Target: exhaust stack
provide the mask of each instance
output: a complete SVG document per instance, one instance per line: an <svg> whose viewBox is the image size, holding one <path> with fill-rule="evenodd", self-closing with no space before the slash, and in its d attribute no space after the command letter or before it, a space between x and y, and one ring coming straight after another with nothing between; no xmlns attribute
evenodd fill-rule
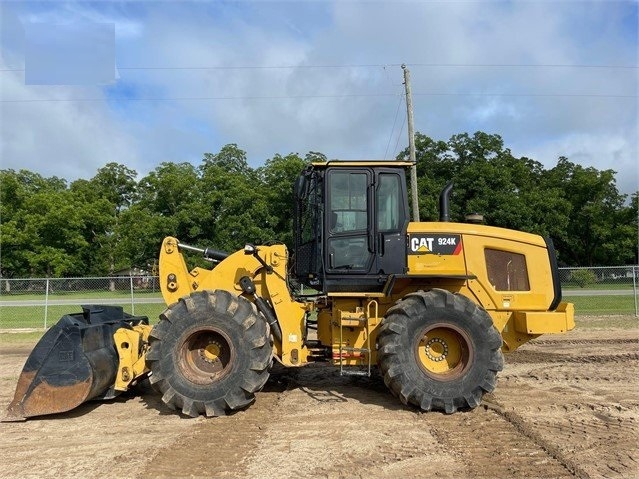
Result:
<svg viewBox="0 0 639 479"><path fill-rule="evenodd" d="M453 182L449 182L442 190L439 197L439 213L440 211L439 220L441 222L450 222L449 205L449 199L453 186Z"/></svg>

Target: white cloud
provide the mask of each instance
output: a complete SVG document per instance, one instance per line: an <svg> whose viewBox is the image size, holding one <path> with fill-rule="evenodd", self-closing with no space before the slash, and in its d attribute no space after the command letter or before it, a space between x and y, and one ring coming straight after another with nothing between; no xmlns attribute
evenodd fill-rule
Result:
<svg viewBox="0 0 639 479"><path fill-rule="evenodd" d="M65 101L79 94L93 97L100 96L96 88L84 88L52 87L42 88L25 86L21 75L4 73L2 79L2 99L28 99L30 102L3 102L0 108L0 168L25 169L40 173L45 176L56 176L70 180L93 177L97 169L109 162L122 163L134 168L139 164L134 142L126 133L123 126L114 123L106 106L101 102L71 102ZM53 99L57 101L40 101Z"/></svg>
<svg viewBox="0 0 639 479"><path fill-rule="evenodd" d="M72 7L88 18L115 21L118 46L117 66L246 66L394 64L388 67L355 68L124 70L114 96L178 98L191 97L244 97L240 100L169 101L159 102L132 101L104 103L42 105L37 115L32 105L4 106L47 145L74 144L77 151L85 151L89 142L99 146L95 150L118 149L119 162L131 161L143 174L164 160L197 161L205 151L217 151L223 144L234 142L247 151L254 166L276 153L319 151L336 158L382 158L390 141L393 150L404 115L404 107L391 136L402 79L401 62L410 63L412 74L416 130L438 139L447 139L455 133L480 130L501 134L513 153L531 156L551 168L561 154L587 166L618 170L619 185L626 192L636 189L637 139L637 69L509 66L480 67L475 65L637 65L637 3L631 2L327 2L139 3ZM32 150L14 148L15 160L36 170L46 167ZM5 125L2 129L3 144L13 142L9 137L15 130ZM33 91L13 90L2 95L33 95ZM62 127L54 138L49 135L56 120ZM415 64L454 64L467 66L420 66ZM38 97L60 94L50 89ZM322 95L352 95L333 99ZM405 129L399 147L406 146ZM72 127L82 117L82 128ZM96 163L109 155L94 156ZM355 96L380 93L387 96ZM65 151L58 146L48 151Z"/></svg>

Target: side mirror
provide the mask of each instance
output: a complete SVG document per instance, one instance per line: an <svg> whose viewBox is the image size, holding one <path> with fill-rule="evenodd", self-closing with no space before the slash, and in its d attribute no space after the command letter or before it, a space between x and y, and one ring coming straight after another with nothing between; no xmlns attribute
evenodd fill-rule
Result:
<svg viewBox="0 0 639 479"><path fill-rule="evenodd" d="M244 251L245 255L253 255L266 270L269 274L273 272L272 266L268 264L260 257L258 253L259 251L255 245L249 244L245 244Z"/></svg>
<svg viewBox="0 0 639 479"><path fill-rule="evenodd" d="M296 180L294 184L294 194L297 199L304 199L307 195L308 180L306 174L305 176L304 171Z"/></svg>

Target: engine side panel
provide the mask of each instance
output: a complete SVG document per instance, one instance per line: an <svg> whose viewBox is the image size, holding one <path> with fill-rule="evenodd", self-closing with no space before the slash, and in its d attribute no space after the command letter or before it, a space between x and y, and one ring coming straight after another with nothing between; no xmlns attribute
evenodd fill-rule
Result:
<svg viewBox="0 0 639 479"><path fill-rule="evenodd" d="M408 260L409 270L406 277L429 284L454 281L460 281L457 291L473 299L489 312L498 330L502 332L506 350L512 350L540 334L564 332L574 328L574 309L567 303L557 303L557 292L561 290L555 282L548 245L542 237L528 233L479 225L440 222L436 223L410 223L408 230ZM554 304L558 304L554 311L549 310ZM454 290L442 285L437 285L445 289Z"/></svg>

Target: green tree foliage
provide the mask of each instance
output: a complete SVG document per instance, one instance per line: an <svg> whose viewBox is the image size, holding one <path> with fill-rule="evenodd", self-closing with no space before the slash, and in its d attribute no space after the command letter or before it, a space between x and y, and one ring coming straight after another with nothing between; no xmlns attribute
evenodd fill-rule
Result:
<svg viewBox="0 0 639 479"><path fill-rule="evenodd" d="M88 274L110 274L129 267L128 259L120 254L119 247L122 240L122 231L120 227L121 215L136 201L137 191L136 171L118 163L109 163L97 171L96 175L90 180L77 180L71 184L70 189L74 195L74 199L80 206L80 213L83 217L83 233L88 243L81 257L81 261L84 265Z"/></svg>
<svg viewBox="0 0 639 479"><path fill-rule="evenodd" d="M627 197L618 192L615 182L615 172L611 170L600 171L591 167L585 167L573 163L564 157L560 157L556 166L545 174L545 183L562 190L564 197L570 205L567 216L566 236L559 238L559 245L564 253L563 260L569 263L589 266L611 264L628 264L635 257L637 245L637 218L632 216L632 207L625 205Z"/></svg>
<svg viewBox="0 0 639 479"><path fill-rule="evenodd" d="M274 234L270 219L270 211L265 198L263 186L256 171L248 166L245 152L233 144L225 146L218 154L205 154L200 168L201 180L200 184L204 195L204 203L208 210L205 225L206 237L216 245L218 249L233 251L242 247L245 242L261 242L272 238Z"/></svg>
<svg viewBox="0 0 639 479"><path fill-rule="evenodd" d="M277 239L291 248L293 244L293 220L291 212L293 211L293 200L292 196L293 186L297 177L307 164L311 161L322 161L326 159L319 159L313 151L304 160L297 154L292 153L286 156L276 155L271 159L267 160L265 166L258 170L264 189L265 198L270 209L270 219L274 233L279 231L280 235Z"/></svg>
<svg viewBox="0 0 639 479"><path fill-rule="evenodd" d="M621 221L625 224L630 225L632 232L630 236L634 235L636 242L633 247L634 251L634 259L629 262L633 264L639 264L639 190L631 196L630 206L626 208L624 212L620 213Z"/></svg>
<svg viewBox="0 0 639 479"><path fill-rule="evenodd" d="M127 267L152 268L163 237L172 235L189 244L235 252L247 242L260 243L279 241L292 247L292 187L300 171L311 161L327 161L322 153L275 155L258 168L249 166L246 153L235 144L228 144L217 153L205 153L200 164L164 162L137 181L137 172L121 164L109 163L98 170L93 178L76 180L70 184L57 177L46 178L29 171L0 170L0 274L4 277L106 275ZM562 263L578 266L629 264L637 261L639 191L629 199L617 191L614 171L583 167L561 157L553 168L547 169L533 159L515 157L498 135L478 133L453 135L448 141L437 141L417 132L416 139L418 183L421 219L425 221L438 219L438 194L448 181L455 182L451 204L451 220L462 221L467 213L483 213L487 224L550 235L555 241ZM407 159L407 149L397 159Z"/></svg>
<svg viewBox="0 0 639 479"><path fill-rule="evenodd" d="M0 174L0 245L2 254L0 272L4 275L11 276L16 270L28 274L59 275L73 269L73 253L86 245L78 231L79 219L66 186L66 182L56 177L44 178L38 174L26 171L2 170Z"/></svg>

